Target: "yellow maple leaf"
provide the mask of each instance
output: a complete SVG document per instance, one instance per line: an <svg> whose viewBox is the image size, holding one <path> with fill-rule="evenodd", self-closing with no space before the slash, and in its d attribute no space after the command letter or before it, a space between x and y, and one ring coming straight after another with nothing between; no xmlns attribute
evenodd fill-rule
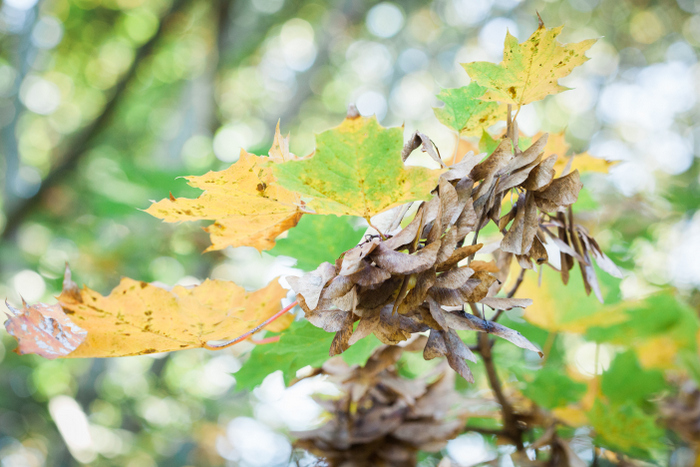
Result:
<svg viewBox="0 0 700 467"><path fill-rule="evenodd" d="M220 250L228 246L253 246L259 251L272 249L276 237L297 224L303 213L298 205L299 199L297 194L277 185L270 163L278 163L297 159L289 153L287 138L281 136L278 125L274 142L268 157L254 155L242 150L239 160L223 171L212 171L200 176L185 177L191 186L205 190L197 199L171 197L152 204L146 212L167 222L215 220L213 224L204 229L209 233L212 245L204 251Z"/></svg>
<svg viewBox="0 0 700 467"><path fill-rule="evenodd" d="M555 177L560 177L564 170L568 165L568 173L578 169L580 173L594 172L603 173L608 173L610 167L617 163L617 161L609 161L591 155L587 152L572 155L568 155L570 150L570 146L566 141L564 132L550 134L547 143L545 147L543 159L556 154L557 159L553 167L555 171ZM541 132L532 137L533 142L540 138L544 133Z"/></svg>
<svg viewBox="0 0 700 467"><path fill-rule="evenodd" d="M506 36L503 61L498 65L488 62L474 62L463 65L469 76L481 86L489 89L480 99L484 100L513 104L518 107L542 99L548 95L558 93L569 89L558 84L558 80L568 75L577 66L588 60L584 53L597 41L592 39L576 43L561 45L556 39L563 27L548 29L542 24L522 45L508 32Z"/></svg>
<svg viewBox="0 0 700 467"><path fill-rule="evenodd" d="M542 286L539 285L538 277L534 274L527 274L518 290L518 296L527 297L533 299L533 304L526 309L523 318L532 324L552 332L569 332L579 334L585 333L587 329L594 326L611 325L626 320L624 314L620 312L617 306L603 306L593 297L587 296L581 284L577 282L571 283L566 286L562 284L557 272L545 267L543 271ZM517 265L513 264L512 268L511 277L517 276Z"/></svg>
<svg viewBox="0 0 700 467"><path fill-rule="evenodd" d="M642 367L647 368L669 369L677 367L677 362L680 349L677 340L669 336L662 335L660 336L654 336L632 343Z"/></svg>
<svg viewBox="0 0 700 467"><path fill-rule="evenodd" d="M108 296L104 296L86 287L80 289L70 279L70 271L66 270L63 293L57 298L59 303L71 321L88 333L85 341L66 357L117 357L204 347L207 342L234 338L254 328L276 313L281 310L281 300L288 293L275 279L264 288L254 292L248 292L231 281L207 280L200 285L193 287L176 286L169 290L147 283L124 277L120 283ZM265 329L280 331L287 327L293 318L291 314L286 314Z"/></svg>

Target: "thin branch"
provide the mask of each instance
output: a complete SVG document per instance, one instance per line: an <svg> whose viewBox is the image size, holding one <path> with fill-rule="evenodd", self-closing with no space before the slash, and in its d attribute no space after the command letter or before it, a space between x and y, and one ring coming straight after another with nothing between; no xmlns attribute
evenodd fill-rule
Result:
<svg viewBox="0 0 700 467"><path fill-rule="evenodd" d="M515 284L511 290L507 293L506 297L511 298L515 295L518 289L523 282L526 269L522 268L520 272ZM498 310L494 316L490 321L497 321L500 317L503 314L504 310Z"/></svg>
<svg viewBox="0 0 700 467"><path fill-rule="evenodd" d="M8 239L23 221L27 215L37 207L49 189L63 180L72 170L91 147L96 139L108 125L115 112L125 95L127 90L135 79L138 68L144 59L151 54L155 46L162 38L167 28L166 23L187 4L187 0L174 0L169 10L163 15L156 32L137 52L129 68L113 89L112 94L99 117L94 120L91 125L71 142L70 148L42 182L40 188L34 196L16 204L8 214L6 226L1 238Z"/></svg>
<svg viewBox="0 0 700 467"><path fill-rule="evenodd" d="M519 288L523 282L526 269L522 268L520 273L513 287L507 294L507 298L513 298Z"/></svg>
<svg viewBox="0 0 700 467"><path fill-rule="evenodd" d="M479 352L484 362L489 383L502 409L504 428L503 433L515 443L517 449L521 452L524 448L522 437L522 432L518 425L513 408L505 396L503 392L502 386L497 374L493 359L488 334L484 333L479 333L478 340ZM471 310L476 316L480 316L480 312L474 303L470 303Z"/></svg>
<svg viewBox="0 0 700 467"><path fill-rule="evenodd" d="M242 341L248 338L253 334L274 321L283 315L297 305L299 301L295 301L281 310L271 317L266 320L262 323L249 331L238 337L220 344L212 344L206 343L203 347L209 350L220 350L226 348Z"/></svg>

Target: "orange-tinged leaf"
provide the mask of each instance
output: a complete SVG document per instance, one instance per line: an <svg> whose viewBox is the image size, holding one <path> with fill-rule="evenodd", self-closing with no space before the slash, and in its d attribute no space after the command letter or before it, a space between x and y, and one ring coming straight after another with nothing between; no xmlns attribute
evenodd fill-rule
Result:
<svg viewBox="0 0 700 467"><path fill-rule="evenodd" d="M410 201L425 200L431 198L431 192L437 184L441 170L432 170L422 167L405 167L401 156L403 147L403 128L385 128L379 125L375 117L357 117L347 117L341 125L317 135L317 147L313 156L307 159L287 162L274 165L274 172L280 184L308 198L307 206L318 214L353 215L368 219L379 213Z"/></svg>
<svg viewBox="0 0 700 467"><path fill-rule="evenodd" d="M480 154L481 152L478 147L478 146L471 142L462 138L458 138L457 142L458 146L452 158L447 159L448 165L454 165L458 163L463 160L466 155L471 152L474 154Z"/></svg>
<svg viewBox="0 0 700 467"><path fill-rule="evenodd" d="M219 250L229 246L251 246L261 251L270 249L274 246L276 237L297 224L302 215L297 194L278 185L270 167L270 162L276 163L296 159L289 152L287 139L281 136L278 126L274 143L270 152L270 157L257 156L242 150L239 160L227 169L217 172L210 172L204 175L186 177L190 185L205 191L197 199L175 198L164 199L151 205L146 212L167 222L193 221L200 220L216 220L213 224L204 229L210 234L212 244L206 251Z"/></svg>
<svg viewBox="0 0 700 467"><path fill-rule="evenodd" d="M87 331L87 340L67 357L112 357L144 354L202 347L208 342L233 338L252 329L281 309L281 300L287 293L275 279L264 288L254 292L248 292L231 281L208 280L195 287L174 286L171 291L148 283L126 278L106 297L86 287L78 289L67 270L63 293L57 299L71 320ZM289 324L291 315L282 324ZM280 330L280 324L275 322L276 329Z"/></svg>
<svg viewBox="0 0 700 467"><path fill-rule="evenodd" d="M13 315L8 315L8 320L4 323L8 333L15 337L18 341L18 346L14 351L19 354L37 354L49 359L64 357L72 352L86 339L87 331L81 328L71 321L58 304L50 306L42 303L31 306L24 303L21 311L6 303L6 305Z"/></svg>

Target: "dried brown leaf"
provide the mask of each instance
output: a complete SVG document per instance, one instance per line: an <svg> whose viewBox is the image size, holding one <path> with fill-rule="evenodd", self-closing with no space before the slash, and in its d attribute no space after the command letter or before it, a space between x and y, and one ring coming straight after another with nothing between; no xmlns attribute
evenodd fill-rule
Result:
<svg viewBox="0 0 700 467"><path fill-rule="evenodd" d="M346 252L343 258L340 275L349 275L358 271L362 268L362 260L370 254L382 241L378 238L373 238L371 241L361 244Z"/></svg>
<svg viewBox="0 0 700 467"><path fill-rule="evenodd" d="M440 247L440 242L435 242L429 244L414 254L407 254L394 251L385 247L381 244L372 254L372 258L379 267L388 271L393 274L398 274L407 275L426 271L434 265L438 251Z"/></svg>
<svg viewBox="0 0 700 467"><path fill-rule="evenodd" d="M542 264L548 261L548 254L546 248L536 235L533 240L532 246L529 253L530 258L538 264Z"/></svg>
<svg viewBox="0 0 700 467"><path fill-rule="evenodd" d="M376 308L372 309L362 309L362 316L358 325L351 337L349 341L349 345L353 345L361 339L373 333L380 321L380 314L381 308Z"/></svg>
<svg viewBox="0 0 700 467"><path fill-rule="evenodd" d="M519 347L537 352L542 357L544 354L533 344L523 336L519 332L506 327L498 323L484 320L473 315L465 313L460 314L452 313L446 313L445 317L449 326L454 329L461 330L473 330L485 332L495 335L511 342Z"/></svg>
<svg viewBox="0 0 700 467"><path fill-rule="evenodd" d="M487 296L489 287L492 283L496 281L495 277L488 273L483 271L479 271L474 273L461 287L454 289L432 287L429 292L430 296L442 305L453 306L457 306L469 302L475 303Z"/></svg>
<svg viewBox="0 0 700 467"><path fill-rule="evenodd" d="M313 310L305 311L305 318L315 326L323 329L328 332L337 332L342 330L348 318L348 316L352 312L335 309L324 309L320 310Z"/></svg>
<svg viewBox="0 0 700 467"><path fill-rule="evenodd" d="M423 355L425 360L430 360L439 357L445 356L448 352L446 343L443 336L445 332L435 329L431 329L429 337L424 349Z"/></svg>
<svg viewBox="0 0 700 467"><path fill-rule="evenodd" d="M484 261L474 260L469 263L469 268L475 271L484 271L492 273L497 273L500 271L495 261L488 262Z"/></svg>
<svg viewBox="0 0 700 467"><path fill-rule="evenodd" d="M493 153L482 162L476 165L470 174L470 178L477 181L492 177L512 160L514 156L512 152L512 145L510 139L503 139Z"/></svg>
<svg viewBox="0 0 700 467"><path fill-rule="evenodd" d="M531 170L527 179L521 186L528 190L535 191L539 191L545 188L552 182L555 172L553 167L558 157L554 155L543 160L535 167Z"/></svg>
<svg viewBox="0 0 700 467"><path fill-rule="evenodd" d="M464 267L460 268L453 268L437 276L434 287L439 288L455 289L460 287L474 274L474 270L468 267Z"/></svg>
<svg viewBox="0 0 700 467"><path fill-rule="evenodd" d="M503 298L497 297L484 297L480 302L491 308L495 310L509 310L516 307L524 308L529 306L534 302L530 299Z"/></svg>
<svg viewBox="0 0 700 467"><path fill-rule="evenodd" d="M427 301L429 305L429 312L432 318L438 325L437 329L447 331L448 329L447 323L444 316L444 311L436 301L429 297ZM437 328L434 326L430 326L434 329Z"/></svg>
<svg viewBox="0 0 700 467"><path fill-rule="evenodd" d="M579 193L583 185L580 181L579 172L576 170L566 176L555 179L544 189L535 193L535 201L539 209L545 212L553 212L560 208L569 206L577 201Z"/></svg>
<svg viewBox="0 0 700 467"><path fill-rule="evenodd" d="M347 277L353 282L361 286L368 287L382 283L390 278L391 274L387 271L371 265L366 261L364 261L361 269Z"/></svg>
<svg viewBox="0 0 700 467"><path fill-rule="evenodd" d="M350 345L349 342L351 336L353 332L354 314L352 312L348 312L346 316L341 329L337 331L330 348L329 354L331 357L341 353L348 349Z"/></svg>
<svg viewBox="0 0 700 467"><path fill-rule="evenodd" d="M475 245L469 245L461 247L455 250L450 257L446 261L442 263L438 263L438 271L443 271L451 269L461 261L474 254L480 250L483 246L482 242Z"/></svg>
<svg viewBox="0 0 700 467"><path fill-rule="evenodd" d="M504 237L501 243L501 250L518 255L523 255L528 253L531 247L533 239L537 231L538 226L537 215L537 211L532 193L527 192L520 195L517 205L517 212L515 218L511 227Z"/></svg>
<svg viewBox="0 0 700 467"><path fill-rule="evenodd" d="M315 270L301 277L291 276L286 277L287 281L296 294L301 295L310 309L315 309L317 305L324 287L329 280L336 275L335 266L325 261Z"/></svg>

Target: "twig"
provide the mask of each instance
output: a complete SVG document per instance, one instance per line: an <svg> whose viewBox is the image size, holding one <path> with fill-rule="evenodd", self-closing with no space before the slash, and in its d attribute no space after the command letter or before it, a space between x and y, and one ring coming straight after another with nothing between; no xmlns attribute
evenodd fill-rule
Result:
<svg viewBox="0 0 700 467"><path fill-rule="evenodd" d="M495 367L491 351L491 347L487 333L479 333L478 340L479 352L484 362L489 383L502 409L504 428L503 433L515 443L517 449L521 452L524 448L522 437L522 432L517 423L513 408L504 395L501 383L498 377ZM478 316L480 315L478 309L474 303L469 303L473 313Z"/></svg>
<svg viewBox="0 0 700 467"><path fill-rule="evenodd" d="M212 344L206 343L203 347L209 350L220 350L229 347L246 339L256 332L280 317L297 305L299 301L295 301L278 312L253 329L234 339L220 344Z"/></svg>
<svg viewBox="0 0 700 467"><path fill-rule="evenodd" d="M507 293L506 298L512 298L515 294L522 283L524 279L524 276L526 269L522 269L512 289ZM497 321L504 312L504 310L497 310L496 314L492 317L491 321Z"/></svg>
<svg viewBox="0 0 700 467"><path fill-rule="evenodd" d="M71 147L49 174L42 182L40 188L33 197L25 199L14 206L7 216L6 228L2 233L2 239L6 239L17 229L24 219L40 202L49 189L61 181L75 167L78 162L88 151L95 140L107 126L130 85L134 81L139 66L145 57L151 54L155 46L162 38L166 29L165 24L188 3L187 0L175 0L168 11L164 14L153 37L140 48L130 66L119 83L115 86L111 97L98 118L80 135L72 142Z"/></svg>
<svg viewBox="0 0 700 467"><path fill-rule="evenodd" d="M522 283L523 282L526 269L522 268L520 273L513 287L507 294L507 298L513 298L516 293L518 289Z"/></svg>
<svg viewBox="0 0 700 467"><path fill-rule="evenodd" d="M387 237L375 226L371 223L370 218L365 218L365 219L368 223L369 226L373 229L377 231L383 241L387 240Z"/></svg>

